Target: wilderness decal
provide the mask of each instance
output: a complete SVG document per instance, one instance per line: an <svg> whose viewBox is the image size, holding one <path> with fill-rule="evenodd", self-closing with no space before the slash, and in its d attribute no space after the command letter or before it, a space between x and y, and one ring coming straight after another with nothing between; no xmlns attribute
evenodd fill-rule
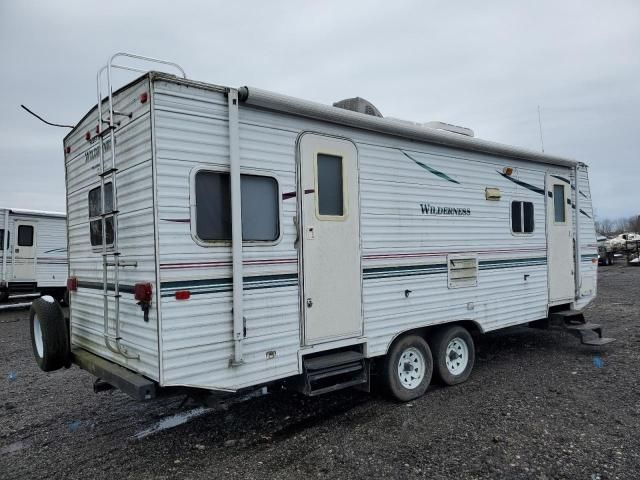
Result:
<svg viewBox="0 0 640 480"><path fill-rule="evenodd" d="M439 206L426 203L421 203L420 205L421 213L424 215L438 215L461 216L471 216L471 209L467 208L444 206Z"/></svg>

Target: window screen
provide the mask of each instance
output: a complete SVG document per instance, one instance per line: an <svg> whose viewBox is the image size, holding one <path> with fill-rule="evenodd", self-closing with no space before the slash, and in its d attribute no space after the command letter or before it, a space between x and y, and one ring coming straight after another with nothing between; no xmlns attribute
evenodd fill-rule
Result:
<svg viewBox="0 0 640 480"><path fill-rule="evenodd" d="M344 216L343 178L343 172L342 157L325 154L318 154L317 159L317 187L318 211L319 215L334 216Z"/></svg>
<svg viewBox="0 0 640 480"><path fill-rule="evenodd" d="M242 228L244 241L275 241L279 236L279 197L277 181L271 177L255 175L241 175ZM206 241L223 240L227 241L231 240L231 212L229 174L225 172L200 171L196 174L195 181L196 207L196 231L199 238Z"/></svg>
<svg viewBox="0 0 640 480"><path fill-rule="evenodd" d="M5 231L4 229L0 229L0 251L4 250L5 241L4 236ZM7 231L7 240L6 240L8 247L10 244L10 233L11 232Z"/></svg>
<svg viewBox="0 0 640 480"><path fill-rule="evenodd" d="M92 246L102 246L102 221L101 214L102 206L101 191L100 186L90 190L88 197L89 211L90 242ZM112 213L113 209L113 190L111 182L104 184L105 200L105 213ZM113 215L105 217L106 235L106 242L107 246L112 245L114 240Z"/></svg>
<svg viewBox="0 0 640 480"><path fill-rule="evenodd" d="M559 223L563 223L566 221L565 212L565 194L564 185L554 185L553 188L554 214L554 218L555 222Z"/></svg>
<svg viewBox="0 0 640 480"><path fill-rule="evenodd" d="M532 202L514 201L511 204L511 227L513 233L532 233L534 230L534 207Z"/></svg>
<svg viewBox="0 0 640 480"><path fill-rule="evenodd" d="M19 225L18 230L18 246L31 247L33 246L34 236L34 227L30 225Z"/></svg>

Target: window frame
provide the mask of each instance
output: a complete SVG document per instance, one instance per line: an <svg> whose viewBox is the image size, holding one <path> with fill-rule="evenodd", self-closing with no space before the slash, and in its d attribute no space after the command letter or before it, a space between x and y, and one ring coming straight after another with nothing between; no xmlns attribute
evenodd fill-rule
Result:
<svg viewBox="0 0 640 480"><path fill-rule="evenodd" d="M102 251L103 245L102 240L102 236L106 234L106 222L108 218L114 218L113 209L113 185L111 191L112 199L111 203L112 207L111 213L111 217L105 217L104 229L101 233L101 240L99 244L93 245L91 241L91 223L95 221L101 221L102 219L101 215L95 216L91 216L91 209L90 200L91 192L97 189L100 192L101 184L96 187L90 188L87 193L88 220L89 236L89 244L93 252L98 252ZM106 249L111 251L114 247L116 232L114 223L112 223L113 227L113 242L106 244ZM105 189L108 184L112 184L111 180L110 181L105 182ZM102 199L100 199L101 203Z"/></svg>
<svg viewBox="0 0 640 480"><path fill-rule="evenodd" d="M552 186L552 195L551 199L552 201L553 221L554 225L567 225L568 221L568 214L567 209L569 197L567 195L567 189L565 188L565 184L553 183ZM556 187L561 187L563 192L563 198L562 203L564 211L563 218L565 219L562 221L556 221Z"/></svg>
<svg viewBox="0 0 640 480"><path fill-rule="evenodd" d="M4 233L6 230L7 240L7 251L11 252L11 229L9 228L4 228L0 229L0 241L0 251L4 251Z"/></svg>
<svg viewBox="0 0 640 480"><path fill-rule="evenodd" d="M16 233L15 246L18 247L35 248L35 234L36 234L34 225L26 224L18 224L16 229ZM31 228L31 240L30 244L21 244L20 241L21 241L20 236L20 232L22 228Z"/></svg>
<svg viewBox="0 0 640 480"><path fill-rule="evenodd" d="M315 203L314 210L316 218L321 221L345 221L349 215L349 192L345 164L345 160L346 156L344 151L337 151L319 150L314 153L313 173L314 171L314 201ZM326 215L320 214L319 209L320 201L319 203L318 172L318 155L324 155L338 157L341 159L342 187L343 215Z"/></svg>
<svg viewBox="0 0 640 480"><path fill-rule="evenodd" d="M529 199L526 200L522 199L512 199L510 203L509 212L509 221L511 234L518 237L521 236L533 236L536 231L535 210L536 211L535 203ZM533 213L533 230L529 232L524 232L525 221L524 214L524 203L529 203L532 205ZM521 216L520 214L521 227L523 231L519 232L515 232L513 229L513 224L512 220L513 216L513 204L517 201L520 205Z"/></svg>
<svg viewBox="0 0 640 480"><path fill-rule="evenodd" d="M229 166L203 166L195 167L190 171L189 186L189 203L190 231L192 239L197 245L204 247L229 246L232 244L232 240L205 240L199 237L197 231L196 177L199 172L221 173L230 175L230 170ZM280 244L283 238L283 216L282 183L279 175L272 171L241 167L240 175L248 175L266 177L275 180L277 189L278 221L278 237L273 240L243 240L242 245L247 247L274 246Z"/></svg>

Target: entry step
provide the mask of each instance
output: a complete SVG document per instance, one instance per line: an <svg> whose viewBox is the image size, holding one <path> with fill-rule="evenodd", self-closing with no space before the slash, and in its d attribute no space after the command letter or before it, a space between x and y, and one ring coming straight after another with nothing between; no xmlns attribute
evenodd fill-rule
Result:
<svg viewBox="0 0 640 480"><path fill-rule="evenodd" d="M593 331L598 330L602 328L601 325L593 323L582 323L578 324L570 324L566 325L566 328L570 330L575 330L579 331L584 330L591 330Z"/></svg>
<svg viewBox="0 0 640 480"><path fill-rule="evenodd" d="M349 363L361 361L364 357L361 352L354 351L348 350L350 351L343 351L315 357L311 358L304 358L304 364L307 370L314 371L328 368Z"/></svg>
<svg viewBox="0 0 640 480"><path fill-rule="evenodd" d="M302 378L301 391L309 396L313 396L367 383L369 379L368 364L362 352L354 350L341 350L341 351L321 353L310 357L303 357L304 373Z"/></svg>

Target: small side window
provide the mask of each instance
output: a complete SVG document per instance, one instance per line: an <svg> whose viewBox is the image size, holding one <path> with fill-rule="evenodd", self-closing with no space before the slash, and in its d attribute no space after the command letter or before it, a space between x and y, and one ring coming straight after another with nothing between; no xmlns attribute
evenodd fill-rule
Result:
<svg viewBox="0 0 640 480"><path fill-rule="evenodd" d="M28 247L32 247L34 242L34 227L30 225L19 225L18 230L18 246Z"/></svg>
<svg viewBox="0 0 640 480"><path fill-rule="evenodd" d="M280 237L279 212L279 191L276 179L268 176L241 174L241 182L242 228L244 241L265 242L274 242ZM196 217L196 233L198 238L205 241L231 241L231 206L229 172L199 171L195 177Z"/></svg>
<svg viewBox="0 0 640 480"><path fill-rule="evenodd" d="M89 209L90 242L93 247L102 246L102 220L101 215L102 205L101 188L97 187L89 191L88 197ZM111 182L104 184L105 200L105 213L110 215L105 217L106 237L106 242L107 246L112 246L114 241L113 216L113 190Z"/></svg>
<svg viewBox="0 0 640 480"><path fill-rule="evenodd" d="M343 158L339 156L319 153L317 156L317 190L318 216L341 217L345 215L344 206L343 177Z"/></svg>
<svg viewBox="0 0 640 480"><path fill-rule="evenodd" d="M554 214L554 221L557 223L565 223L566 219L566 208L565 193L565 189L564 185L554 185L553 188Z"/></svg>
<svg viewBox="0 0 640 480"><path fill-rule="evenodd" d="M0 229L0 251L4 251L5 239L5 231L4 229ZM7 236L6 243L9 249L10 247L10 233L8 230L6 233Z"/></svg>
<svg viewBox="0 0 640 480"><path fill-rule="evenodd" d="M534 210L533 202L513 201L511 204L511 228L513 233L522 234L529 234L533 232L535 227Z"/></svg>

